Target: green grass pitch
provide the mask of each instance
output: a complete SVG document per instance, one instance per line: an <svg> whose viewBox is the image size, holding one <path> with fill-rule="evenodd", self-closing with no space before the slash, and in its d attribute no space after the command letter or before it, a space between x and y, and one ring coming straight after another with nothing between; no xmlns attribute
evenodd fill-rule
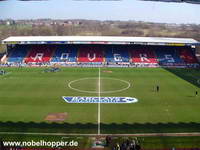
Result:
<svg viewBox="0 0 200 150"><path fill-rule="evenodd" d="M134 97L140 100L136 103L128 104L100 104L101 133L146 133L169 132L195 132L200 130L200 83L200 71L192 69L174 69L152 68L101 68L100 82L101 84L101 96L112 97L116 96L129 97ZM98 104L70 104L65 102L61 96L98 96L98 79L99 68L61 68L61 72L52 72L46 73L42 71L46 68L2 68L7 71L6 75L0 76L0 132L43 132L76 133L97 133L98 109ZM67 119L63 122L51 122L45 121L45 117L50 113L59 113L62 112L67 112ZM72 81L78 80L82 78L88 78L80 81L73 82L71 86L79 91L69 88L68 84ZM126 88L128 84L118 80L124 80L131 84L127 90L121 90ZM160 92L155 92L155 85L160 85ZM116 91L113 93L104 93L107 91ZM199 95L195 96L196 89ZM90 91L88 93L82 91Z"/></svg>

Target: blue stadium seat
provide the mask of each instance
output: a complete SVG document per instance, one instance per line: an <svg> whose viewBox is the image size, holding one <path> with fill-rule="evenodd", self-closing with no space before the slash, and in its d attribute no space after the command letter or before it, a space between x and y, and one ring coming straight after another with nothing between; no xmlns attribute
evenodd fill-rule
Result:
<svg viewBox="0 0 200 150"><path fill-rule="evenodd" d="M7 61L10 62L23 62L23 61L27 54L29 49L29 46L27 45L19 45L21 46L17 46L10 51L9 50L8 59Z"/></svg>
<svg viewBox="0 0 200 150"><path fill-rule="evenodd" d="M77 48L75 47L63 45L59 45L55 51L55 52L52 58L51 62L77 62Z"/></svg>
<svg viewBox="0 0 200 150"><path fill-rule="evenodd" d="M176 48L170 47L158 47L160 48L156 48L155 52L156 52L157 57L160 64L170 63L174 64L173 63L179 64L177 63L183 63L183 61L180 57L178 53L178 50Z"/></svg>
<svg viewBox="0 0 200 150"><path fill-rule="evenodd" d="M113 46L106 48L105 53L106 62L129 62L129 59L130 61L128 50L124 47L116 46Z"/></svg>

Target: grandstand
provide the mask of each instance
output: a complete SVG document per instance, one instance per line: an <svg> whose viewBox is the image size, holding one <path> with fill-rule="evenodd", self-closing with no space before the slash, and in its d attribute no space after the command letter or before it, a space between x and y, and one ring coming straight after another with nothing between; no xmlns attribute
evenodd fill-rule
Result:
<svg viewBox="0 0 200 150"><path fill-rule="evenodd" d="M195 46L200 44L199 42L193 39L181 38L169 38L147 37L120 37L98 36L39 36L41 37L33 36L23 37L10 37L2 41L2 43L7 45L7 53L4 57L4 64L13 65L19 64L28 65L48 65L59 64L65 66L73 65L77 66L77 65L98 66L115 66L138 67L199 67L199 63L195 55Z"/></svg>

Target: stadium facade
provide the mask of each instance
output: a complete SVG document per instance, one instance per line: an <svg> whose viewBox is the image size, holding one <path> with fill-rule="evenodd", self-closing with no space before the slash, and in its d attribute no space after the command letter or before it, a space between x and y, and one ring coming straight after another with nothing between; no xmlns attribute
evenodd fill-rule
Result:
<svg viewBox="0 0 200 150"><path fill-rule="evenodd" d="M105 36L24 36L22 37L10 37L2 41L2 45L3 44L7 45L7 50L5 54L1 57L1 66L40 66L53 65L58 64L64 66L87 66L98 67L102 66L115 67L195 67L195 68L200 66L198 61L195 55L195 47L200 44L200 42L193 39L187 38L172 38L150 37L127 37Z"/></svg>

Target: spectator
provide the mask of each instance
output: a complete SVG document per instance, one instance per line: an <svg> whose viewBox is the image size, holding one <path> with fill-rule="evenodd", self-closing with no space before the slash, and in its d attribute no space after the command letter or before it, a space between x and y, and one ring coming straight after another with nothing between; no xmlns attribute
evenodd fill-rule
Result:
<svg viewBox="0 0 200 150"><path fill-rule="evenodd" d="M160 88L158 84L156 87L156 92L159 92Z"/></svg>
<svg viewBox="0 0 200 150"><path fill-rule="evenodd" d="M116 149L114 150L120 150L120 147L118 143L116 145Z"/></svg>
<svg viewBox="0 0 200 150"><path fill-rule="evenodd" d="M112 140L110 136L106 136L106 146L109 146Z"/></svg>

